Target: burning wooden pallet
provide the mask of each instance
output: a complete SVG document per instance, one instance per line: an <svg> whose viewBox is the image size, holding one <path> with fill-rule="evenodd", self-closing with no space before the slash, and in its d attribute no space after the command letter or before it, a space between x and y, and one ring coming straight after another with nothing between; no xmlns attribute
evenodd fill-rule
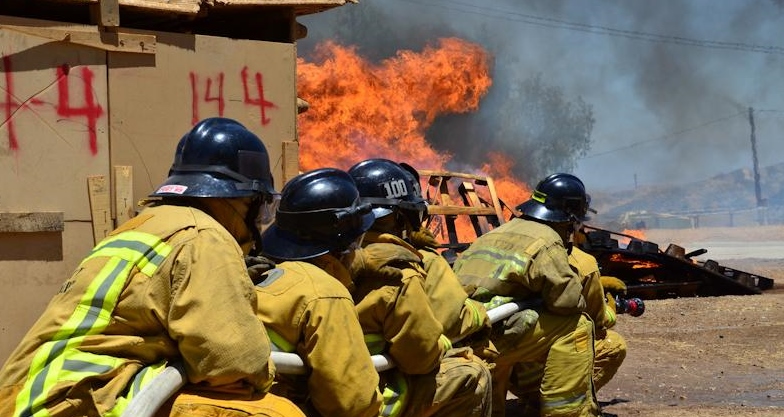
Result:
<svg viewBox="0 0 784 417"><path fill-rule="evenodd" d="M695 262L691 258L705 253L704 249L686 253L683 248L672 243L663 252L656 243L646 241L627 234L585 226L586 236L580 247L597 258L602 274L621 278L628 286L628 296L649 299L681 297L758 294L773 287L772 279L720 265L715 261ZM443 255L451 262L479 236L502 224L514 214L514 210L505 204L497 195L492 178L485 176L445 171L420 170L424 194L429 203L429 217L425 225L442 241Z"/></svg>

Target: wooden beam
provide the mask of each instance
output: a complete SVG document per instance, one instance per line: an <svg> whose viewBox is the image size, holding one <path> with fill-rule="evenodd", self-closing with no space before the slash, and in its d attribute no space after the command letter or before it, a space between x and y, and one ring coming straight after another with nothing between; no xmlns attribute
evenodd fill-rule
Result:
<svg viewBox="0 0 784 417"><path fill-rule="evenodd" d="M115 228L135 216L135 206L133 196L133 173L132 166L115 166L113 179L114 184L115 222Z"/></svg>
<svg viewBox="0 0 784 417"><path fill-rule="evenodd" d="M148 54L155 54L156 50L157 39L155 35L145 34L118 30L109 32L100 30L96 27L84 25L66 24L59 22L54 22L8 16L0 16L0 29L7 30L54 41L65 42L87 46L109 51Z"/></svg>
<svg viewBox="0 0 784 417"><path fill-rule="evenodd" d="M276 184L276 189L279 190L292 178L300 173L299 160L298 161L299 153L299 143L296 141L282 141L282 160L283 184Z"/></svg>
<svg viewBox="0 0 784 417"><path fill-rule="evenodd" d="M495 207L497 217L500 222L504 222L503 213L503 207L502 207L494 185L494 183L491 177L486 177L487 184L490 194L492 201L493 207Z"/></svg>
<svg viewBox="0 0 784 417"><path fill-rule="evenodd" d="M489 216L495 216L496 213L495 209L488 207L475 207L453 206L429 205L428 208L428 214L433 215L466 215Z"/></svg>
<svg viewBox="0 0 784 417"><path fill-rule="evenodd" d="M448 171L430 170L420 169L416 171L418 171L421 176L440 177L444 177L447 179L454 177L477 180L482 181L486 181L487 177L486 176Z"/></svg>
<svg viewBox="0 0 784 417"><path fill-rule="evenodd" d="M110 27L115 28L120 26L120 19L119 0L99 0L98 4L91 9L95 15L94 20L98 25L105 27Z"/></svg>
<svg viewBox="0 0 784 417"><path fill-rule="evenodd" d="M102 175L88 176L88 190L94 240L94 244L97 244L113 230L111 217L110 196L110 191L105 176Z"/></svg>
<svg viewBox="0 0 784 417"><path fill-rule="evenodd" d="M64 216L62 212L0 212L0 233L19 233L42 232L62 232L64 229Z"/></svg>

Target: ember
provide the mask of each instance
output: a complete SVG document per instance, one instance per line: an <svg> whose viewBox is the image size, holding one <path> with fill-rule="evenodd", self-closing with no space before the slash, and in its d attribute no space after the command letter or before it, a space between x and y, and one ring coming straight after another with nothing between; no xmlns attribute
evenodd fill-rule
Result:
<svg viewBox="0 0 784 417"><path fill-rule="evenodd" d="M614 262L632 264L631 269L657 268L661 266L661 265L655 262L648 261L639 259L633 259L625 257L620 253L613 253L609 258L610 262Z"/></svg>

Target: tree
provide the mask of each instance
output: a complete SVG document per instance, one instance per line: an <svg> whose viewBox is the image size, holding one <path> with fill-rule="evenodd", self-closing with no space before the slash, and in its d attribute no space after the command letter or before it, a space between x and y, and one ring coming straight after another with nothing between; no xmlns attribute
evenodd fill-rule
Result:
<svg viewBox="0 0 784 417"><path fill-rule="evenodd" d="M577 158L584 156L590 148L590 138L594 123L592 107L578 97L571 102L564 94L561 88L545 84L540 73L520 83L518 88L507 88L500 103L498 128L493 133L493 142L499 144L505 152L519 162L512 168L516 175L530 183L554 172L570 172L575 169Z"/></svg>

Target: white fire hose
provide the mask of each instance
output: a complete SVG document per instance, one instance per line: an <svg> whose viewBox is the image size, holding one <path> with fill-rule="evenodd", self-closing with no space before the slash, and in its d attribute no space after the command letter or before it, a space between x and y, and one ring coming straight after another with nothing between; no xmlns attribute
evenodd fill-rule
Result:
<svg viewBox="0 0 784 417"><path fill-rule="evenodd" d="M148 384L143 387L134 397L120 417L153 417L158 408L170 397L180 389L187 381L184 370L179 364L170 364L162 373L158 375ZM306 374L308 370L301 357L294 353L272 351L271 360L275 364L276 372L281 374L300 375ZM519 311L526 308L525 304L518 302L509 302L486 312L492 324L506 318ZM372 355L372 359L375 369L379 372L394 368L394 364L387 355Z"/></svg>

